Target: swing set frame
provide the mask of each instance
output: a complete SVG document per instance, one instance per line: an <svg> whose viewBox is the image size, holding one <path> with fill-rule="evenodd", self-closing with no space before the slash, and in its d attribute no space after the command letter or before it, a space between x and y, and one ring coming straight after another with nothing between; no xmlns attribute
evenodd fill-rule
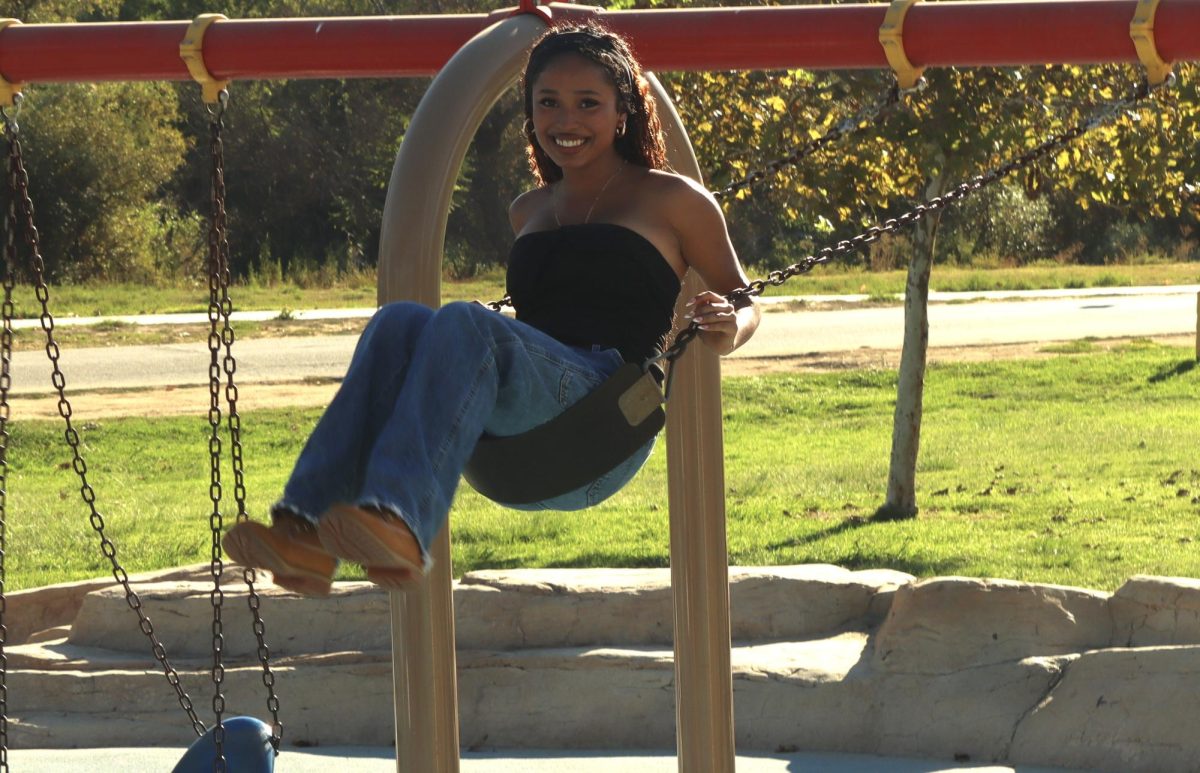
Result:
<svg viewBox="0 0 1200 773"><path fill-rule="evenodd" d="M492 102L518 75L528 46L551 20L594 17L631 39L648 70L892 68L901 84L911 85L924 67L1140 62L1151 84L1162 83L1174 61L1200 61L1200 2L1190 0L1034 0L878 4L605 12L580 6L522 0L520 7L490 14L322 19L229 20L214 14L190 21L28 25L0 19L0 103L7 102L27 83L195 79L209 95L234 79L394 77L440 74L414 116L394 168L385 208L379 260L379 300L439 304L441 260L450 192L466 147ZM733 771L734 744L718 358L709 351L694 350L674 364L676 390L667 419L672 581L675 595L676 704L680 771ZM458 771L458 731L449 540L446 528L433 546L435 569L421 589L392 595L398 770ZM661 87L657 87L673 167L700 179L685 131ZM690 275L682 297L702 289Z"/></svg>

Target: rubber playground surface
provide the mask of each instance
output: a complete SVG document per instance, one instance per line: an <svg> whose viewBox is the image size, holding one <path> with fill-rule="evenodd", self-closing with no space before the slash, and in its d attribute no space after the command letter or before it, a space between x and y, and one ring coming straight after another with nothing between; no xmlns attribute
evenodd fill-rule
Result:
<svg viewBox="0 0 1200 773"><path fill-rule="evenodd" d="M678 767L674 753L509 750L497 752L464 752L460 766L463 773L677 773ZM738 773L1008 773L1066 773L1068 769L890 758L848 754L795 753L775 755L738 755L736 767ZM182 756L183 750L170 748L109 748L99 749L10 750L9 757L13 769L26 773L67 773L75 771L94 773L168 773ZM300 750L285 749L275 762L275 773L395 773L396 765L393 748L332 747ZM239 773L236 766L230 764L229 773Z"/></svg>

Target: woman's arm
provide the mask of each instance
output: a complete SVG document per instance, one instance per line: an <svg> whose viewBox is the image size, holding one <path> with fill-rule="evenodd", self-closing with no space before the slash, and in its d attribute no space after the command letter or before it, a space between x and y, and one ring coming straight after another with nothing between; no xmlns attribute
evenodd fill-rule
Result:
<svg viewBox="0 0 1200 773"><path fill-rule="evenodd" d="M753 296L746 298L737 308L723 296L730 291L746 285L748 281L730 240L723 213L714 197L701 186L681 176L666 199L667 213L678 237L683 258L691 268L697 271L709 289L688 300L689 317L700 324L700 340L720 355L731 353L751 338L760 322L761 311Z"/></svg>

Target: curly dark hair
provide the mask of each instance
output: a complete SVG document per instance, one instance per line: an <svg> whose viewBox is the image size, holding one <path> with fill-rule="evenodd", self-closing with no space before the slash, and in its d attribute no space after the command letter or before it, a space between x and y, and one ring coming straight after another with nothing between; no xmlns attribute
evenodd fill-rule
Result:
<svg viewBox="0 0 1200 773"><path fill-rule="evenodd" d="M618 110L627 113L626 132L615 140L614 146L620 156L631 163L653 169L667 169L665 144L654 101L649 94L650 86L627 40L593 20L583 23L575 22L552 26L533 46L523 78L525 132L529 142L528 154L531 170L540 185L545 185L562 179L562 170L542 149L533 130L533 84L549 64L560 55L576 54L594 63L606 73L618 94Z"/></svg>

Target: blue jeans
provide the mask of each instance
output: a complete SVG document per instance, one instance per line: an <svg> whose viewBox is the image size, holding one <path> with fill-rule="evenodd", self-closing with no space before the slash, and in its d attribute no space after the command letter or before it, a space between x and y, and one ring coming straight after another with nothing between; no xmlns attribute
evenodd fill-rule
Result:
<svg viewBox="0 0 1200 773"><path fill-rule="evenodd" d="M428 547L445 522L463 470L481 434L514 436L549 420L604 382L624 361L615 349L591 350L569 346L525 324L474 303L453 302L436 311L416 303L390 303L375 314L361 336L343 382L301 452L282 496L271 512L290 512L314 523L337 501L385 509L402 518L416 536L428 564ZM553 499L519 507L523 509L577 510L599 503L616 492L636 474L651 452L653 439L632 457L593 483Z"/></svg>

